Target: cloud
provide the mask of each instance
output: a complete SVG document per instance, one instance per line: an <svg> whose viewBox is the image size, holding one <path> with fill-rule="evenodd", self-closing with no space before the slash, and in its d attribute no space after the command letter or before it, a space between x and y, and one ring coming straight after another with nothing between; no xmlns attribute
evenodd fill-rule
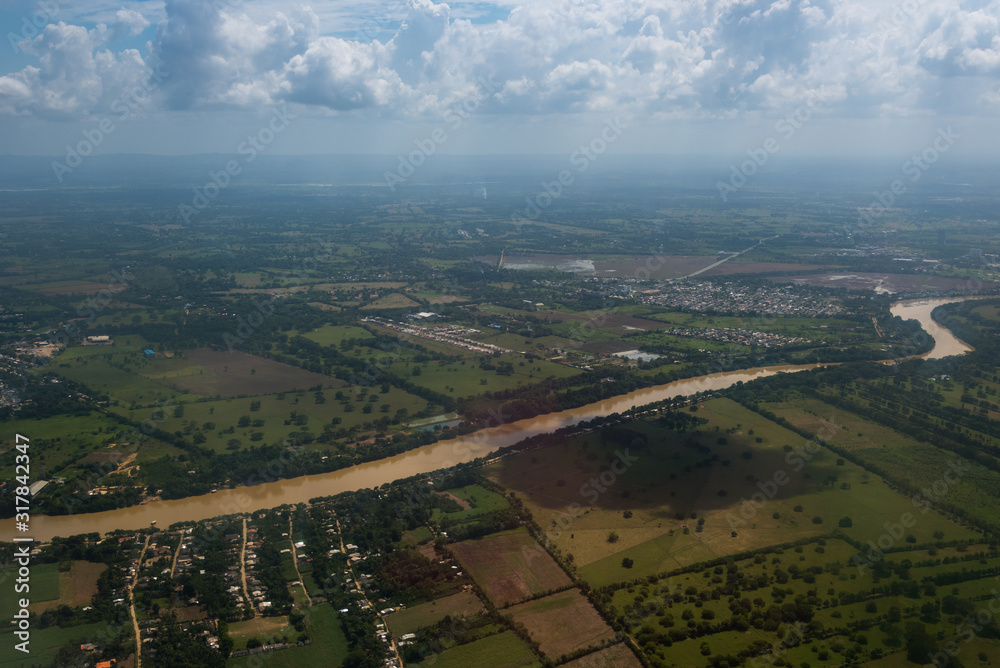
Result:
<svg viewBox="0 0 1000 668"><path fill-rule="evenodd" d="M90 30L61 22L47 25L36 38L21 42L22 51L38 57L38 66L29 66L18 72L0 77L0 113L11 115L31 115L46 119L61 120L90 114L110 106L111 98L118 89L134 85L144 76L145 64L136 50L126 50L116 55L103 47L110 34L104 25Z"/></svg>
<svg viewBox="0 0 1000 668"><path fill-rule="evenodd" d="M140 12L133 9L127 9L123 8L116 12L116 20L113 25L118 36L135 36L140 34L151 24Z"/></svg>
<svg viewBox="0 0 1000 668"><path fill-rule="evenodd" d="M966 4L948 0L875 0L538 0L494 5L408 0L381 11L376 5L344 5L333 15L269 0L166 0L163 6L129 1L114 14L104 0L79 5L77 12L115 18L91 27L61 23L49 26L25 48L38 62L0 78L0 113L61 118L90 113L152 65L171 73L158 102L164 110L237 109L287 102L314 109L317 115L346 113L380 117L440 117L449 108L473 96L481 97L480 114L566 114L612 110L677 118L724 118L747 113L781 115L821 92L827 102L819 113L848 116L921 114L956 106L956 99L982 110L1000 77L1000 0ZM147 53L110 50L116 39L144 32L151 19L158 22ZM343 38L364 22L365 6L388 32L378 38ZM355 16L356 26L339 24L346 16ZM483 81L497 82L484 95Z"/></svg>

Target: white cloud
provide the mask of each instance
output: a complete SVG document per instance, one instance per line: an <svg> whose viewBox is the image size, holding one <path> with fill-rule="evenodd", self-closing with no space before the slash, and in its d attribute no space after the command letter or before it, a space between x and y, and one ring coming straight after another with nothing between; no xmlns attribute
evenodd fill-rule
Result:
<svg viewBox="0 0 1000 668"><path fill-rule="evenodd" d="M38 62L0 78L0 113L60 118L91 113L153 65L170 73L160 102L165 110L253 108L284 101L315 109L317 114L344 113L384 117L438 117L449 107L481 93L481 80L498 82L479 106L482 114L552 114L619 110L642 114L695 118L778 113L801 104L807 96L823 90L830 102L821 113L847 116L920 114L964 102L981 110L1000 73L1000 0L977 6L951 0L911 0L904 2L849 0L545 0L494 4L409 0L383 5L365 2L320 4L317 9L270 0L174 0L126 3L113 10L110 0L74 3L73 15L103 20L89 28L58 22L24 45ZM139 35L152 21L158 22L148 53L110 50L117 38ZM386 33L377 39L342 37L372 20ZM955 77L964 77L963 94L955 96Z"/></svg>
<svg viewBox="0 0 1000 668"><path fill-rule="evenodd" d="M131 36L135 36L142 33L150 24L148 20L137 10L124 8L116 11L116 20L114 24L116 28L122 35L127 34Z"/></svg>

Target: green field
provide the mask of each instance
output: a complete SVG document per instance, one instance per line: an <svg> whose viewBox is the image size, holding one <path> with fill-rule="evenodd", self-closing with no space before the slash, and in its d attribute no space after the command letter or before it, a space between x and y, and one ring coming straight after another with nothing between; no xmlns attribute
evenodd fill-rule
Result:
<svg viewBox="0 0 1000 668"><path fill-rule="evenodd" d="M431 656L419 665L440 668L469 668L473 666L477 668L520 668L524 667L535 668L542 665L529 648L512 633L507 632L487 637L467 644L448 649L440 654Z"/></svg>
<svg viewBox="0 0 1000 668"><path fill-rule="evenodd" d="M760 639L777 648L780 644L776 625L768 625L767 618L777 619L777 609L786 630L792 627L792 610L786 606L790 602L809 607L804 611L798 609L793 613L838 632L821 643L815 641L793 649L782 649L783 657L793 665L817 660L816 652L823 648L838 665L859 658L867 658L872 650L894 651L893 646L881 647L889 625L900 635L907 622L923 621L932 636L940 630L942 639L955 634L956 620L921 607L950 593L957 595L990 589L993 577L971 578L965 582L931 593L915 583L923 576L914 569L911 576L876 579L851 565L849 557L857 552L852 546L837 540L825 540L737 561L728 566L718 566L617 588L609 597L616 613L625 616L635 638L653 659L684 665L705 665L707 655L734 654ZM749 632L731 631L687 634L693 624L715 624L726 619L739 626L750 624ZM970 547L960 567L968 569L985 567ZM917 561L927 554L918 551L893 554L894 561ZM741 598L750 606L733 611L731 602ZM715 595L724 588L740 595L735 599ZM888 593L887 587L903 592L910 581L914 588L905 595ZM859 634L845 629L848 624L861 624ZM899 619L886 622L892 609L899 610ZM987 569L998 558L986 561ZM711 654L702 652L706 643ZM857 643L862 634L867 642ZM667 604L667 593L673 599Z"/></svg>
<svg viewBox="0 0 1000 668"><path fill-rule="evenodd" d="M44 629L35 628L31 630L30 643L30 654L26 655L13 647L18 641L9 631L0 633L0 666L12 668L30 665L51 665L58 655L59 648L71 641L75 643L98 642L102 639L124 635L130 635L132 631L131 624L117 627L102 622L66 628L52 627Z"/></svg>
<svg viewBox="0 0 1000 668"><path fill-rule="evenodd" d="M30 591L23 593L16 593L12 583L9 592L0 598L0 619L10 620L19 608L18 603L21 598L27 598L32 604L55 600L60 597L58 563L49 563L47 564L31 564L30 569Z"/></svg>
<svg viewBox="0 0 1000 668"><path fill-rule="evenodd" d="M385 394L375 387L364 394L365 401L359 402L355 393L342 392L343 400L336 399L337 390L324 390L324 403L316 403L315 392L292 392L253 397L189 403L184 405L181 417L175 417L172 411L162 414L151 408L129 410L121 406L116 410L129 419L140 421L160 415L157 427L169 432L180 431L192 434L196 431L203 433L207 440L201 445L221 453L233 449L229 442L234 439L241 441L235 450L265 443L281 442L294 434L309 432L315 439L333 419L339 419L338 428L348 428L386 416L393 416L397 410L405 409L412 415L426 409L427 402L402 390L391 388ZM249 422L246 427L237 426L244 416ZM392 406L391 412L382 412L382 405ZM259 402L259 410L250 410L253 402ZM370 412L365 412L365 405L372 405ZM222 433L231 427L235 430L230 433ZM352 406L350 411L345 409L346 404ZM206 425L214 425L210 430Z"/></svg>
<svg viewBox="0 0 1000 668"><path fill-rule="evenodd" d="M571 367L542 360L526 360L524 356L516 353L505 353L488 361L495 366L504 363L512 365L512 373L505 375L493 370L483 370L474 359L459 361L433 361L419 364L408 360L397 360L387 368L391 373L408 379L416 384L457 398L473 396L489 391L495 392L529 385L549 377L562 378L577 375L580 371ZM457 348L452 348L449 355L464 354L479 357ZM419 375L414 375L414 368L420 368Z"/></svg>
<svg viewBox="0 0 1000 668"><path fill-rule="evenodd" d="M325 325L310 332L302 333L304 337L322 345L340 345L343 340L350 339L368 339L372 338L370 333L361 327L355 326Z"/></svg>
<svg viewBox="0 0 1000 668"><path fill-rule="evenodd" d="M387 624L395 638L413 632L423 627L435 624L445 617L461 615L467 616L475 614L483 609L483 604L473 592L462 592L402 610L386 618Z"/></svg>
<svg viewBox="0 0 1000 668"><path fill-rule="evenodd" d="M794 401L762 404L764 408L800 427L819 434L825 441L848 450L867 464L879 467L897 480L918 488L925 488L941 481L947 472L952 480L956 477L949 464L957 459L954 453L938 448L934 444L920 441L817 399L798 397ZM967 468L956 484L948 485L943 501L962 508L972 516L988 521L995 521L997 497L988 490L1000 490L1000 474L966 460Z"/></svg>
<svg viewBox="0 0 1000 668"><path fill-rule="evenodd" d="M335 610L328 603L306 608L307 616L306 630L311 644L300 646L295 646L285 650L234 658L227 662L227 668L335 668L342 665L349 652L347 640L343 633ZM294 644L297 633L291 630L290 639ZM232 624L230 628L231 634L233 627L238 624Z"/></svg>
<svg viewBox="0 0 1000 668"><path fill-rule="evenodd" d="M466 487L446 490L446 492L466 502L471 507L458 511L446 513L437 508L432 512L431 521L435 523L440 523L444 520L448 521L449 525L464 523L480 515L509 507L509 503L501 496L484 488L480 485L472 485Z"/></svg>
<svg viewBox="0 0 1000 668"><path fill-rule="evenodd" d="M570 439L564 443L508 458L486 468L486 474L519 494L559 549L573 556L582 576L593 586L654 574L719 556L832 531L843 517L850 517L853 525L842 530L858 540L878 539L884 525L916 510L908 498L894 491L877 476L839 457L728 399L715 399L699 404L696 415L708 422L684 434L658 426L655 416L624 424L634 438L645 439L645 444L628 446L635 462L600 493L591 482L612 467L623 444L596 432ZM929 541L938 530L949 540L976 535L934 512L918 513L919 519L910 531L920 543ZM622 566L625 557L634 560L631 569ZM618 536L614 543L606 540L612 531Z"/></svg>
<svg viewBox="0 0 1000 668"><path fill-rule="evenodd" d="M4 439L0 468L4 480L13 479L15 461L12 453L14 446L14 434L20 434L29 439L29 451L33 468L30 475L31 482L36 481L42 464L50 475L58 475L58 471L65 466L103 446L106 441L114 441L117 434L127 431L120 424L94 411L85 415L61 415L39 420L33 419L13 420L5 423L5 430L10 436Z"/></svg>

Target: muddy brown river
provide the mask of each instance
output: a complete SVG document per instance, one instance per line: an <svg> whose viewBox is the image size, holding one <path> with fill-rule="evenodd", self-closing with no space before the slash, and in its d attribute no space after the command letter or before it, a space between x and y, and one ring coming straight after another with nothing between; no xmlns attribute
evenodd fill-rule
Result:
<svg viewBox="0 0 1000 668"><path fill-rule="evenodd" d="M819 365L767 367L716 373L640 390L577 408L487 428L465 436L441 441L386 459L362 464L338 471L225 490L216 493L83 515L55 516L32 515L29 533L15 533L13 518L0 521L0 540L9 541L14 535L31 536L37 541L45 541L57 536L147 527L154 522L163 528L180 521L202 520L225 514L246 512L307 501L311 498L378 486L399 479L448 467L471 460L534 435L552 432L559 428L649 403L708 390L718 390L759 378L814 368ZM917 319L935 342L933 350L922 356L933 359L967 352L972 349L930 318L930 312L938 305L963 300L963 298L901 301L892 306L892 313L907 319ZM266 469L258 478L266 477Z"/></svg>

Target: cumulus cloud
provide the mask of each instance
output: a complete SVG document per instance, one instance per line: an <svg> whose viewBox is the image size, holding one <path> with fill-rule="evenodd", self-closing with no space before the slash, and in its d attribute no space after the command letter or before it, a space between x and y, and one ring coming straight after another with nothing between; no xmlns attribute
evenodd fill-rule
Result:
<svg viewBox="0 0 1000 668"><path fill-rule="evenodd" d="M875 1L853 0L549 0L509 3L500 20L474 22L442 1L410 0L394 12L395 31L381 40L337 38L351 33L352 26L325 23L312 9L260 0L166 0L161 15L138 11L136 2L119 10L108 26L51 25L23 46L38 62L0 78L0 113L57 117L89 112L152 65L170 73L161 103L166 110L248 108L288 101L323 112L392 116L435 116L475 95L482 114L555 114L612 110L675 117L726 117L743 113L781 113L821 94L826 114L859 115L924 113L956 102L952 80L962 76L967 94L958 99L976 109L995 97L1000 70L1000 0L972 3L938 0ZM147 53L110 50L117 38L138 35L149 26L147 15L159 21Z"/></svg>
<svg viewBox="0 0 1000 668"><path fill-rule="evenodd" d="M66 119L88 114L110 106L112 97L120 90L134 85L145 76L146 66L137 51L128 50L115 54L103 47L110 34L104 25L92 29L60 23L47 25L36 38L23 41L20 48L27 54L37 56L38 66L29 66L18 72L0 77L0 112L12 115L32 115L49 119Z"/></svg>
<svg viewBox="0 0 1000 668"><path fill-rule="evenodd" d="M141 34L151 23L137 10L124 8L117 11L116 16L116 20L113 25L116 31L117 36L135 36Z"/></svg>

